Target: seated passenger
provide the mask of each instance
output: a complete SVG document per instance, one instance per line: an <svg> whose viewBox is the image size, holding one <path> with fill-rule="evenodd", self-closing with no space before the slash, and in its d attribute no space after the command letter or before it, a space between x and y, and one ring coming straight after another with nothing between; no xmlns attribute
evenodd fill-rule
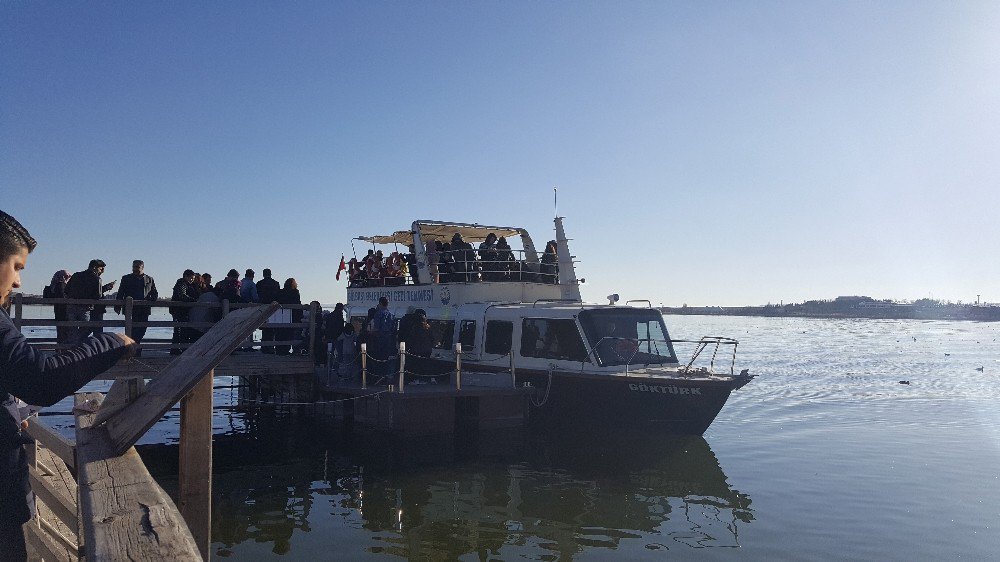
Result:
<svg viewBox="0 0 1000 562"><path fill-rule="evenodd" d="M402 262L401 258L397 252L393 252L388 258L386 258L383 270L384 272L384 285L389 286L396 286L404 284L404 279L402 275Z"/></svg>
<svg viewBox="0 0 1000 562"><path fill-rule="evenodd" d="M408 244L408 252L403 257L403 271L404 281L406 277L411 277L412 283L416 285L420 283L417 274L415 246L414 244Z"/></svg>

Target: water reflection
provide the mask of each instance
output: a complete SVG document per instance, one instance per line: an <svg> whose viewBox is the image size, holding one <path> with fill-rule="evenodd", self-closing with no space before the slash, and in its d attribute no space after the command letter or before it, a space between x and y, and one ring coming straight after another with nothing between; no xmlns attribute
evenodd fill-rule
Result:
<svg viewBox="0 0 1000 562"><path fill-rule="evenodd" d="M739 546L739 527L754 520L749 496L731 488L709 444L700 437L651 439L635 438L600 448L586 436L572 438L510 433L418 440L389 439L336 427L319 429L308 420L257 421L253 434L216 436L213 511L213 542L216 556L255 557L266 555L359 557L371 552L420 559L492 558L571 559L589 551L625 554L657 550ZM176 483L176 446L152 446L141 449L144 457L170 492Z"/></svg>

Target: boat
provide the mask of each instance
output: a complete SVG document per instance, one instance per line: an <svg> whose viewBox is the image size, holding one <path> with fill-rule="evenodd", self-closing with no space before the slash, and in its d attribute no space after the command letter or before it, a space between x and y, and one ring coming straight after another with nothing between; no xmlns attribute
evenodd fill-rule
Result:
<svg viewBox="0 0 1000 562"><path fill-rule="evenodd" d="M712 336L689 342L696 349L690 361L680 362L661 313L647 301L618 303L618 295L610 295L608 304L583 303L580 286L561 217L554 218L555 238L542 256L525 228L416 219L409 229L385 235L355 237L351 245L360 264L355 244L370 245L372 253L388 245L382 256L396 253L409 263L409 276L352 275L347 292L346 314L356 329L362 329L371 311L383 296L397 320L420 309L425 312L435 337L432 356L422 361L424 379L416 375L406 385L437 381L434 372L455 376L456 355L460 357L460 376L468 383L530 387L530 422L548 427L591 427L699 435L705 432L732 394L755 377L746 370L735 373L736 339ZM482 242L501 238L519 248L499 250ZM445 254L443 244L458 241L461 249Z"/></svg>

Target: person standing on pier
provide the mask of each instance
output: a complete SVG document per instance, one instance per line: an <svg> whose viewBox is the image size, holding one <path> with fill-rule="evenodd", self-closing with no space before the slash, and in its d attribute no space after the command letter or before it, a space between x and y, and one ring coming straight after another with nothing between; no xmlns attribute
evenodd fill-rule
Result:
<svg viewBox="0 0 1000 562"><path fill-rule="evenodd" d="M44 287L43 292L43 298L50 299L62 299L66 298L66 286L71 276L69 270L59 270L54 274L49 286ZM65 344L71 341L73 328L66 326L56 326L58 344ZM59 321L64 321L68 320L67 309L67 305L63 304L53 304L54 316L54 320Z"/></svg>
<svg viewBox="0 0 1000 562"><path fill-rule="evenodd" d="M183 276L176 281L172 293L171 300L181 302L197 302L198 292L194 284L195 271L188 269L183 272ZM185 344L193 341L191 328L174 326L171 343L175 345ZM174 322L189 322L190 316L190 307L170 306L169 311ZM170 355L180 355L183 350L179 347L173 347L170 351Z"/></svg>
<svg viewBox="0 0 1000 562"><path fill-rule="evenodd" d="M123 300L129 296L135 301L157 301L158 295L154 279L144 273L144 261L135 259L132 264L132 273L122 277L115 300ZM133 303L132 316L132 321L143 323L147 322L152 310L149 306L137 306ZM147 330L147 326L132 326L132 338L140 344ZM120 304L114 307L116 313L122 313Z"/></svg>
<svg viewBox="0 0 1000 562"><path fill-rule="evenodd" d="M68 396L122 359L129 357L136 351L137 345L130 337L120 334L100 334L56 355L36 349L30 345L6 312L0 311L0 402L12 401L11 395L33 404L49 406ZM0 412L0 560L27 561L27 556L22 525L31 519L34 503L29 482L27 456L22 445L32 443L31 438L22 433L22 420L5 409ZM0 210L0 309L8 302L14 290L20 287L20 271L26 267L28 255L36 246L36 242L16 219Z"/></svg>
<svg viewBox="0 0 1000 562"><path fill-rule="evenodd" d="M101 278L106 266L105 261L98 259L89 261L88 269L73 274L66 286L66 297L74 299L100 300L105 292L110 291L115 285L114 281L108 284L102 284ZM102 322L105 309L104 305L90 305L67 305L67 313L70 320L84 322ZM96 335L102 333L102 328L98 326L82 326L75 329L71 334L71 343L77 343L83 340L92 333Z"/></svg>
<svg viewBox="0 0 1000 562"><path fill-rule="evenodd" d="M255 273L253 269L246 269L245 276L240 283L240 298L242 302L249 303L255 303L260 302L258 290L254 281Z"/></svg>
<svg viewBox="0 0 1000 562"><path fill-rule="evenodd" d="M279 283L272 278L272 273L269 268L265 268L262 273L264 278L261 281L256 283L258 298L258 302L266 304L277 302L280 289ZM262 328L262 341L261 349L262 353L274 354L276 349L272 346L264 346L263 342L268 342L275 341L275 328Z"/></svg>

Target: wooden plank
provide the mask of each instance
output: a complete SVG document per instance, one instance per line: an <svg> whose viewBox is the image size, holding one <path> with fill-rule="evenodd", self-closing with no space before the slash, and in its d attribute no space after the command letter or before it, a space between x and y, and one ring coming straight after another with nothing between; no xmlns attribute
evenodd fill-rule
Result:
<svg viewBox="0 0 1000 562"><path fill-rule="evenodd" d="M105 425L115 453L121 454L136 443L141 436L208 373L237 347L278 308L277 303L233 312L220 321L196 342L173 361L146 387L146 391L136 400L107 420Z"/></svg>
<svg viewBox="0 0 1000 562"><path fill-rule="evenodd" d="M166 493L154 480L133 447L128 448L123 455L117 455L105 427L92 425L94 414L76 413L80 507L85 555L88 560L156 560L189 561L201 560L199 550L179 511ZM76 394L76 405L92 399L99 404L103 399L100 393Z"/></svg>
<svg viewBox="0 0 1000 562"><path fill-rule="evenodd" d="M29 436L58 457L70 468L75 468L75 444L70 440L64 437L51 428L39 421L37 417L33 416L28 418L28 425L27 432Z"/></svg>
<svg viewBox="0 0 1000 562"><path fill-rule="evenodd" d="M144 389L144 380L140 377L123 377L115 380L105 397L100 409L97 413L94 420L94 425L101 424L118 412L122 410L138 397L138 396Z"/></svg>
<svg viewBox="0 0 1000 562"><path fill-rule="evenodd" d="M76 560L66 556L65 551L48 532L40 528L34 521L30 521L22 526L28 551L28 560L35 560L43 559L46 561L53 560L57 561L68 560Z"/></svg>
<svg viewBox="0 0 1000 562"><path fill-rule="evenodd" d="M37 498L46 504L57 518L70 529L74 529L78 526L76 502L74 498L67 497L54 486L49 479L42 476L37 468L32 466L29 470L29 479L32 490Z"/></svg>
<svg viewBox="0 0 1000 562"><path fill-rule="evenodd" d="M203 558L207 561L210 557L211 533L212 455L212 395L213 377L211 371L181 400L180 415L179 471L179 505L180 511L193 535Z"/></svg>

